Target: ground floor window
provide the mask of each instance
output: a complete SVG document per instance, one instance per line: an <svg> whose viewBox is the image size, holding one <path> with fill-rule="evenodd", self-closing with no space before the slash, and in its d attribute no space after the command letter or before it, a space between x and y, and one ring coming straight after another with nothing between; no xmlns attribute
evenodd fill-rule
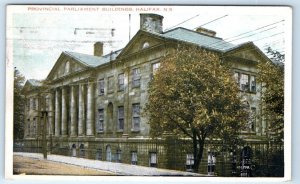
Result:
<svg viewBox="0 0 300 184"><path fill-rule="evenodd" d="M79 148L79 157L84 158L85 156L85 151L84 144L81 144Z"/></svg>
<svg viewBox="0 0 300 184"><path fill-rule="evenodd" d="M97 149L96 154L96 160L102 160L102 149Z"/></svg>
<svg viewBox="0 0 300 184"><path fill-rule="evenodd" d="M194 155L192 154L187 154L186 157L186 170L189 171L193 171L194 159Z"/></svg>
<svg viewBox="0 0 300 184"><path fill-rule="evenodd" d="M208 175L214 175L215 171L216 160L216 156L215 152L213 152L209 151L208 154L208 161L207 159L208 163Z"/></svg>
<svg viewBox="0 0 300 184"><path fill-rule="evenodd" d="M116 162L122 163L121 162L121 150L119 149L117 149L116 156Z"/></svg>
<svg viewBox="0 0 300 184"><path fill-rule="evenodd" d="M108 145L106 148L106 159L107 161L111 161L112 159L111 151L111 147Z"/></svg>
<svg viewBox="0 0 300 184"><path fill-rule="evenodd" d="M76 157L77 154L76 149L76 145L74 143L72 146L72 153L71 153L73 157Z"/></svg>
<svg viewBox="0 0 300 184"><path fill-rule="evenodd" d="M150 152L150 154L149 163L150 167L157 167L157 153L155 152Z"/></svg>
<svg viewBox="0 0 300 184"><path fill-rule="evenodd" d="M137 152L136 151L132 151L131 154L131 164L133 165L137 165Z"/></svg>

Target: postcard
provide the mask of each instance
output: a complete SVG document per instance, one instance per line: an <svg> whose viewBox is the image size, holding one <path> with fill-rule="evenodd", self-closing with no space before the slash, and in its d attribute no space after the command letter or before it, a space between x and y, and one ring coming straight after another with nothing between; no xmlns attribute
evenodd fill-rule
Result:
<svg viewBox="0 0 300 184"><path fill-rule="evenodd" d="M226 6L118 5L52 5L7 5L6 46L6 112L5 173L7 179L60 179L99 180L104 181L124 179L130 181L140 181L142 176L150 176L152 180L166 181L179 180L183 182L194 181L246 181L286 181L291 179L291 72L292 8L284 6Z"/></svg>

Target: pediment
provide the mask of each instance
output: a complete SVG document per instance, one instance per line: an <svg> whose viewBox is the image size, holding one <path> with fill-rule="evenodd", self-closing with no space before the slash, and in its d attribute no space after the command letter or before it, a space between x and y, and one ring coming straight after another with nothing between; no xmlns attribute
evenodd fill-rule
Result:
<svg viewBox="0 0 300 184"><path fill-rule="evenodd" d="M143 31L140 30L126 46L119 55L118 58L128 55L132 54L145 50L163 43L163 42L162 38L158 35L157 35Z"/></svg>
<svg viewBox="0 0 300 184"><path fill-rule="evenodd" d="M88 68L87 66L81 63L75 59L71 57L63 52L57 60L54 66L50 72L47 78L47 80L54 80L59 78L64 77L78 71L85 70L83 69Z"/></svg>
<svg viewBox="0 0 300 184"><path fill-rule="evenodd" d="M259 61L260 59L260 58L257 53L256 53L253 51L240 51L242 52L238 52L231 55L238 58L240 58L253 61Z"/></svg>
<svg viewBox="0 0 300 184"><path fill-rule="evenodd" d="M257 62L263 61L270 60L260 49L251 42L249 43L247 43L228 52L226 53L225 54L226 57L229 57L240 58L244 60L252 61Z"/></svg>

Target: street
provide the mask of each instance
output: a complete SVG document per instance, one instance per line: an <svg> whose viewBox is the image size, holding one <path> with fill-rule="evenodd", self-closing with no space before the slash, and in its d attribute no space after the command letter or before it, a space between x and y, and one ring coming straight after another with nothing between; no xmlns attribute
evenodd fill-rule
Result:
<svg viewBox="0 0 300 184"><path fill-rule="evenodd" d="M84 175L97 176L110 175L114 175L114 173L108 171L104 171L93 169L85 168L78 166L67 164L56 162L45 160L34 159L34 158L20 156L14 155L13 160L13 174L20 175L20 174L33 175Z"/></svg>

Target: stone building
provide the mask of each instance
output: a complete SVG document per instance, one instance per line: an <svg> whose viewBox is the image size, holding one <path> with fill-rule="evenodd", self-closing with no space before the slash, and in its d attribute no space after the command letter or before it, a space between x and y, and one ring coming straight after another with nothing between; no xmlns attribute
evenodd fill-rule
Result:
<svg viewBox="0 0 300 184"><path fill-rule="evenodd" d="M27 100L25 124L25 135L24 140L27 147L39 149L43 125L39 113L42 109L48 111L47 129L48 150L55 154L59 154L148 166L184 170L192 163L191 151L186 140L174 140L166 138L150 139L149 134L150 127L147 123L147 117L142 117L141 110L147 101L147 86L155 71L160 65L160 59L165 55L176 51L176 47L181 43L195 45L207 50L220 54L225 62L231 62L233 74L244 96L245 103L251 111L252 115L249 121L249 129L241 131L243 137L254 147L265 148L267 125L265 120L260 116L261 112L259 87L256 83L257 63L268 59L263 52L251 42L235 45L231 44L216 36L216 32L200 27L195 31L179 27L163 33L163 17L155 14L140 14L140 29L124 48L103 56L104 44L100 42L94 43L94 55L90 55L66 51L62 52L46 79L41 82L34 80L28 80L23 90ZM216 173L229 176L231 159L230 152L223 154L216 154L216 166L222 159L222 166L227 168L226 172L221 169L221 164L216 169ZM200 172L207 173L207 159L201 162ZM208 156L211 148L206 148L204 159Z"/></svg>

